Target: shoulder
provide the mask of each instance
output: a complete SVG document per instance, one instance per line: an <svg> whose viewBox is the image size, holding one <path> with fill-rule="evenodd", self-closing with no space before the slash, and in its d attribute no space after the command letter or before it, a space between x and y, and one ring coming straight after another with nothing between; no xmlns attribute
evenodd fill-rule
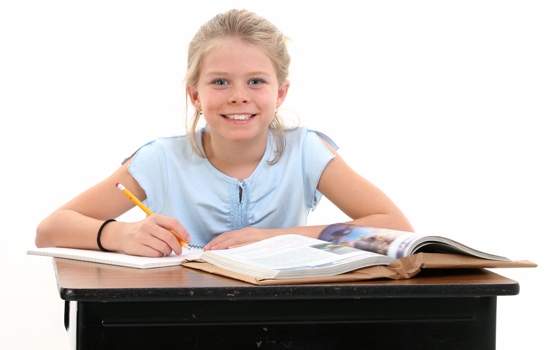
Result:
<svg viewBox="0 0 555 350"><path fill-rule="evenodd" d="M184 135L180 135L178 136L174 136L160 137L149 142L144 145L143 147L149 145L153 145L157 147L169 148L173 148L177 147L182 148L183 146L188 144L187 138L188 137Z"/></svg>
<svg viewBox="0 0 555 350"><path fill-rule="evenodd" d="M179 136L160 137L150 141L144 144L137 149L128 157L124 161L124 162L128 159L137 156L138 154L161 153L172 153L178 151L185 151L188 147L187 137L183 135Z"/></svg>
<svg viewBox="0 0 555 350"><path fill-rule="evenodd" d="M186 136L182 135L182 136L159 137L144 144L137 149L127 157L123 159L122 164L133 158L134 160L138 158L144 159L161 158L159 157L165 158L173 156L182 156L185 154L191 154L190 147Z"/></svg>
<svg viewBox="0 0 555 350"><path fill-rule="evenodd" d="M331 137L324 133L319 131L302 126L292 129L287 129L285 132L286 138L288 142L294 142L295 140L304 144L308 143L309 144L315 143L320 144L324 140L328 144L336 151L339 147Z"/></svg>

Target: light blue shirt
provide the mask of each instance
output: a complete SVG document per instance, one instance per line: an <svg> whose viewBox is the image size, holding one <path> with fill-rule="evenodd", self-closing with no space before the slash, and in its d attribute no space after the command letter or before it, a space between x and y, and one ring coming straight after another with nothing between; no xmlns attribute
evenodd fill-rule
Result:
<svg viewBox="0 0 555 350"><path fill-rule="evenodd" d="M285 131L286 143L285 151L281 159L274 165L267 164L275 154L271 133L264 156L252 174L242 181L228 176L218 170L205 158L200 157L193 152L186 136L163 137L147 143L138 150L129 168L131 174L145 191L147 198L144 203L155 213L177 218L189 232L192 244L203 246L220 233L251 226L261 228L279 228L305 225L310 210L315 209L322 196L317 187L322 172L328 163L334 156L327 148L318 136L324 139L337 150L337 145L325 135L305 128L301 127L291 130Z"/></svg>

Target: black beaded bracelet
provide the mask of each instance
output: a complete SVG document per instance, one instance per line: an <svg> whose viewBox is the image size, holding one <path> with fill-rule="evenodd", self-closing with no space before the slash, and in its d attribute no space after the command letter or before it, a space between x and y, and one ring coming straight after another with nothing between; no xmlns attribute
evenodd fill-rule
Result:
<svg viewBox="0 0 555 350"><path fill-rule="evenodd" d="M102 246L101 241L101 235L102 231L107 224L111 222L115 222L117 220L113 219L109 219L105 221L104 221L100 227L98 231L97 238L97 244L100 250L105 252L109 252L111 251L106 249Z"/></svg>

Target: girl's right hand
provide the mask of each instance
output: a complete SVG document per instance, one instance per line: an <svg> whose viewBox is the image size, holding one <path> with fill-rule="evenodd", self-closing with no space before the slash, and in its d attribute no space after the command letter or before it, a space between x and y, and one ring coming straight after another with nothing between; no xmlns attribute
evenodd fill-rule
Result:
<svg viewBox="0 0 555 350"><path fill-rule="evenodd" d="M178 255L182 255L182 247L176 237L170 230L172 230L178 234L184 242L190 242L190 238L188 232L177 219L157 214L153 214L138 222L130 223L119 222L107 225L103 231L102 236L103 241L114 239L116 244L120 250L127 254L132 255L154 257L169 256L173 252ZM119 231L120 235L114 236Z"/></svg>

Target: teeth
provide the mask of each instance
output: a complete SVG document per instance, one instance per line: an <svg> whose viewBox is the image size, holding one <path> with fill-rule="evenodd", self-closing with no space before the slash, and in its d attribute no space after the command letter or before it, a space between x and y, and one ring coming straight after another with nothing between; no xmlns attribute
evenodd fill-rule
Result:
<svg viewBox="0 0 555 350"><path fill-rule="evenodd" d="M249 118L250 118L251 115L250 114L246 114L244 115L226 115L227 118L235 120L245 120Z"/></svg>

